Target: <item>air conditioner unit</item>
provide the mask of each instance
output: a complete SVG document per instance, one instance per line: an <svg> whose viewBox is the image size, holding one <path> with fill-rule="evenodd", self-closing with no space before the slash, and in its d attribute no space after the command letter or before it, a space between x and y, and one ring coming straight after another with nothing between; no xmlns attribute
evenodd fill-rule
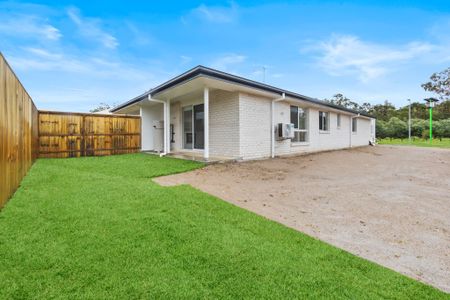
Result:
<svg viewBox="0 0 450 300"><path fill-rule="evenodd" d="M277 140L281 140L290 139L294 138L294 124L278 123L278 125L276 127L276 134Z"/></svg>
<svg viewBox="0 0 450 300"><path fill-rule="evenodd" d="M287 139L291 139L294 138L294 124L285 124L285 134Z"/></svg>

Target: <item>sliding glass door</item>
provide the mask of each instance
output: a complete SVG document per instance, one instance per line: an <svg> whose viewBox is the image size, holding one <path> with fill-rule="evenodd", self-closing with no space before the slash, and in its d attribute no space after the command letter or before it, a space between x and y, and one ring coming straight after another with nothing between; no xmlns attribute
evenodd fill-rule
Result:
<svg viewBox="0 0 450 300"><path fill-rule="evenodd" d="M193 130L192 123L193 115L192 106L188 106L190 107L184 107L183 110L183 148L186 149L192 149L193 147Z"/></svg>
<svg viewBox="0 0 450 300"><path fill-rule="evenodd" d="M183 107L183 145L184 149L204 149L204 107L203 103L198 105Z"/></svg>

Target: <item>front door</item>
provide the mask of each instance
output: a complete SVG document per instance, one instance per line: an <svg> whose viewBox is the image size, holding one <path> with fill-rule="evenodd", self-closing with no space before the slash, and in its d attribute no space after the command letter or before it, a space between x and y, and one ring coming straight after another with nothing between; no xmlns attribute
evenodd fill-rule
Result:
<svg viewBox="0 0 450 300"><path fill-rule="evenodd" d="M198 105L183 107L183 145L184 149L204 149L204 107L203 103Z"/></svg>

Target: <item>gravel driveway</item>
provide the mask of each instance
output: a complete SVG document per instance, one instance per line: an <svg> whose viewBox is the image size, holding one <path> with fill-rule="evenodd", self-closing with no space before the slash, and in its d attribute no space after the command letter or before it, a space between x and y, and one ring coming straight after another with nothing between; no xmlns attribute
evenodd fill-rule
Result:
<svg viewBox="0 0 450 300"><path fill-rule="evenodd" d="M236 163L210 165L200 170L154 179L163 185L189 184L215 196L315 237L360 256L450 292L450 150L396 146L375 146L300 156Z"/></svg>

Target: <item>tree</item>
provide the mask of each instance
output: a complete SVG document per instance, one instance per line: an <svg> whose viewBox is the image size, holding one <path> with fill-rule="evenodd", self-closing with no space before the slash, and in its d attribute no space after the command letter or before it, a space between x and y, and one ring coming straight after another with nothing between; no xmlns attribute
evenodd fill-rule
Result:
<svg viewBox="0 0 450 300"><path fill-rule="evenodd" d="M90 110L91 113L100 112L102 111L109 110L115 106L105 103L101 102L98 106L93 109Z"/></svg>
<svg viewBox="0 0 450 300"><path fill-rule="evenodd" d="M370 103L366 102L365 102L360 106L360 110L370 114L371 112L372 114L373 109L372 105Z"/></svg>
<svg viewBox="0 0 450 300"><path fill-rule="evenodd" d="M331 99L323 99L326 101L332 104L340 106L357 111L360 111L361 109L358 103L355 102L346 97L342 94L339 93L334 95L333 96Z"/></svg>
<svg viewBox="0 0 450 300"><path fill-rule="evenodd" d="M423 132L427 130L428 130L429 124L426 120L420 119L412 119L411 122L411 135L414 136L421 137Z"/></svg>
<svg viewBox="0 0 450 300"><path fill-rule="evenodd" d="M433 118L437 120L448 119L450 118L450 100L447 100L437 104L433 110Z"/></svg>
<svg viewBox="0 0 450 300"><path fill-rule="evenodd" d="M387 123L387 133L389 137L402 139L407 137L408 135L408 128L406 122L403 121L396 117L392 117Z"/></svg>
<svg viewBox="0 0 450 300"><path fill-rule="evenodd" d="M382 120L377 120L376 125L376 134L377 138L384 138L388 137L388 132L386 122Z"/></svg>
<svg viewBox="0 0 450 300"><path fill-rule="evenodd" d="M446 120L442 120L434 122L433 127L433 135L438 138L442 140L442 138L449 137L450 137L450 119L444 119Z"/></svg>
<svg viewBox="0 0 450 300"><path fill-rule="evenodd" d="M430 81L421 85L426 91L429 91L437 94L440 100L450 100L450 68L448 68L440 72L434 73L430 76Z"/></svg>
<svg viewBox="0 0 450 300"><path fill-rule="evenodd" d="M396 111L396 107L386 100L383 104L374 105L372 108L371 114L373 114L378 120L389 121L391 117L395 116Z"/></svg>

